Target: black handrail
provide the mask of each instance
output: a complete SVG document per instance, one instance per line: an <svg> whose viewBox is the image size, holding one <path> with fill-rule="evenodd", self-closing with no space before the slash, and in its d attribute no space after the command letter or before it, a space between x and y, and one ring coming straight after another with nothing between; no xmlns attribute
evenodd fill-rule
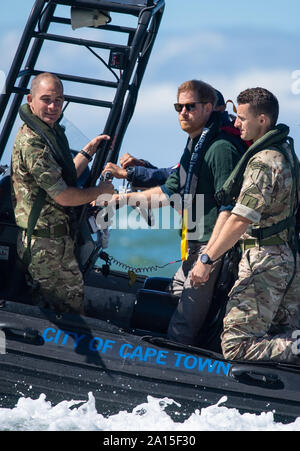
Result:
<svg viewBox="0 0 300 451"><path fill-rule="evenodd" d="M111 0L113 1L105 0L101 0L100 4L98 0L49 0L59 4L73 6L80 8L96 9L100 9L112 12L117 12L123 14L129 14L139 16L141 9L149 6L153 6L155 0L135 0L134 4L129 4L127 0Z"/></svg>
<svg viewBox="0 0 300 451"><path fill-rule="evenodd" d="M64 98L66 102L69 102L94 106L106 108L111 108L113 107L113 103L111 102L100 100L83 97L64 94ZM12 87L12 92L19 94L23 96L28 94L31 91L27 88L14 87L13 89Z"/></svg>
<svg viewBox="0 0 300 451"><path fill-rule="evenodd" d="M7 78L6 93L0 97L0 121L4 116L11 94L15 94L0 136L0 158L2 156L23 98L29 91L28 86L31 77L42 72L35 67L43 44L47 40L85 47L101 60L104 65L112 72L116 80L102 80L89 77L57 73L57 76L66 81L111 88L115 90L113 98L109 101L65 94L66 101L101 107L109 110L104 129L96 131L111 136L111 141L102 141L97 151L86 186L95 186L107 161L116 162L124 136L135 109L138 94L160 24L166 0L36 0L25 28L10 71ZM89 8L93 8L137 16L137 28L117 26L112 23L98 27L101 31L102 41L82 39L47 32L51 23L58 23L71 26L71 19L54 16L57 5L63 5ZM124 33L128 34L127 45L114 44L103 42L104 30ZM91 48L110 50L110 58L108 63ZM80 223L85 221L88 209L87 205L80 208ZM29 49L29 56L23 68L22 64ZM122 63L114 65L115 55L117 62L119 57ZM120 76L114 69L120 69Z"/></svg>
<svg viewBox="0 0 300 451"><path fill-rule="evenodd" d="M44 40L48 40L58 42L87 47L88 46L103 49L109 50L124 51L128 50L128 46L107 43L95 41L83 39L74 38L66 36L63 36L46 33L34 32L33 37Z"/></svg>
<svg viewBox="0 0 300 451"><path fill-rule="evenodd" d="M116 77L118 81L101 80L73 75L56 73L62 80L99 86L114 88L116 92L112 102L103 101L99 99L89 99L78 96L65 96L68 101L78 103L103 107L111 109L103 132L114 137L114 146L110 149L110 143L104 142L104 149L99 150L92 173L93 177L89 180L90 184L95 184L103 166L110 158L115 160L134 109L138 92L147 64L157 32L164 7L164 0L110 0L102 0L99 5L99 0L36 0L27 23L6 81L6 93L0 96L0 121L4 116L11 94L15 94L5 120L0 137L0 159L4 151L24 95L28 93L28 85L31 77L43 71L35 69L35 65L45 40L85 46L91 51L93 46L97 48L124 52L127 64L120 77ZM105 30L128 33L128 45L121 45L57 35L48 33L48 28L52 22L70 24L70 19L54 17L54 13L57 5L64 5L93 8L98 7L121 13L138 15L138 28L117 26L110 24L99 28ZM21 71L22 64L32 40L34 40L25 66ZM152 19L156 14L158 16L147 30ZM124 106L126 95L128 97ZM38 31L34 31L37 26Z"/></svg>
<svg viewBox="0 0 300 451"><path fill-rule="evenodd" d="M91 175L87 183L90 187L95 185L107 161L116 161L116 157L118 152L130 119L132 117L137 97L137 90L139 89L153 45L154 40L151 45L148 45L147 35L147 31L153 17L154 8L162 15L164 8L164 0L160 0L155 7L147 8L141 11L136 34L132 43L128 60L128 70L123 72L115 99L115 109L111 111L106 123L104 133L109 135L113 140L112 142L102 141L100 145L92 167ZM133 84L130 85L134 67L139 57L139 65L136 72ZM125 97L128 90L128 97L125 108L122 108ZM160 23L160 19L157 24L156 34ZM143 57L143 51L147 50ZM123 119L123 125L119 125Z"/></svg>
<svg viewBox="0 0 300 451"><path fill-rule="evenodd" d="M20 42L9 73L6 80L6 93L0 96L0 121L1 121L9 101L13 86L14 86L19 75L20 70L28 49L34 29L40 18L47 0L36 0L26 25ZM19 94L15 95L4 125L0 137L0 160L2 156L12 129L12 124L14 124L22 101L23 95ZM34 68L42 46L42 40L35 40L25 66L29 70ZM47 31L51 21L56 5L52 3L48 7L41 20L40 27L43 32ZM26 88L30 79L30 74L21 76L18 87L21 88Z"/></svg>
<svg viewBox="0 0 300 451"><path fill-rule="evenodd" d="M144 45L144 52L141 56L139 66L137 69L134 80L132 82L120 120L117 129L113 147L111 148L107 158L107 162L111 161L116 163L117 161L120 149L125 133L133 114L136 105L138 94L145 72L153 47L162 17L164 10L164 1L162 1L157 4L156 8L160 7L159 9L160 13L154 16L152 25L150 28L149 33Z"/></svg>

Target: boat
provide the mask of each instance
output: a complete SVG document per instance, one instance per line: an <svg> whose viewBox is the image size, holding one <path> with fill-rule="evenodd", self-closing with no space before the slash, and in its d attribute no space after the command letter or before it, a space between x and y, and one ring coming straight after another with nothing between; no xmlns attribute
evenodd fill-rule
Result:
<svg viewBox="0 0 300 451"><path fill-rule="evenodd" d="M224 406L252 413L273 412L276 421L291 422L300 416L300 367L286 363L225 360L221 353L219 340L220 326L226 300L226 281L220 280L215 294L216 302L208 317L208 323L216 325L213 335L208 335L199 347L172 342L167 337L168 324L176 306L175 300L166 290L169 279L138 274L132 284L127 272L110 269L109 256L103 247L103 231L91 228L89 207L83 207L80 213L80 244L78 256L85 283L85 315L59 313L34 305L21 268L16 257L16 239L18 231L9 198L9 174L3 164L0 185L1 202L0 211L0 406L12 408L21 396L36 398L42 393L54 404L64 400L87 400L90 392L94 396L98 412L108 416L123 410L129 411L147 400L148 395L162 399L171 399L165 410L177 421L182 421L197 410L218 403L222 397ZM106 163L117 161L123 138L134 111L139 90L159 27L165 6L164 0L36 0L24 31L6 83L6 92L0 97L0 118L3 122L0 138L0 157L2 157L31 77L41 72L35 68L41 50L45 41L105 50L108 54L108 66L114 81L69 74L56 73L62 80L111 89L115 93L112 101L66 95L67 102L100 107L109 110L104 132L114 137L114 144L111 148L104 141L102 151L98 153L85 182L87 187L95 184ZM70 28L73 19L54 15L58 5L84 12L84 25L101 31L101 41L50 33L49 28L53 23ZM128 36L127 44L106 43L102 41L105 31ZM136 28L114 24L114 13L124 17L128 15L136 20ZM102 23L94 26L95 12L100 9ZM76 18L76 27L80 26L81 13ZM99 266L99 257L104 263ZM88 13L93 11L92 19Z"/></svg>

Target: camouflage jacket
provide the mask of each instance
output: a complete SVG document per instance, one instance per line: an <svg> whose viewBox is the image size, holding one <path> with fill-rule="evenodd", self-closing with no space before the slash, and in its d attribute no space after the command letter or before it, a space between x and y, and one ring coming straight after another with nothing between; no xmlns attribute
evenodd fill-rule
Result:
<svg viewBox="0 0 300 451"><path fill-rule="evenodd" d="M291 201L293 182L293 177L290 163L286 159L282 153L273 149L267 150L268 149L259 152L250 159L247 165L241 190L235 206L232 213L242 216L248 219L252 222L252 226L268 227L286 218L290 215ZM285 142L284 147L290 157L290 161L293 162L292 154L288 144ZM286 230L279 233L278 236L286 241L288 232ZM246 239L251 237L251 225L246 234L241 238ZM296 198L292 201L296 203Z"/></svg>
<svg viewBox="0 0 300 451"><path fill-rule="evenodd" d="M65 209L53 200L56 196L66 189L67 185L62 176L62 168L58 165L48 147L43 141L41 137L25 124L19 130L16 137L13 149L12 158L12 199L14 207L16 222L19 227L26 229L29 215L40 188L44 189L47 193L45 203L36 225L36 229L44 229L50 226L68 222L69 217Z"/></svg>

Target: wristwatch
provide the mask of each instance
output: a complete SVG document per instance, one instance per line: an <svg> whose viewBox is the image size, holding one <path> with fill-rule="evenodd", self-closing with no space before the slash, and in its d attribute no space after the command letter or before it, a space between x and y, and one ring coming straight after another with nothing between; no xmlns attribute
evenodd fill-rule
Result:
<svg viewBox="0 0 300 451"><path fill-rule="evenodd" d="M127 175L126 178L130 183L133 179L134 174L135 170L134 167L130 166L126 168Z"/></svg>
<svg viewBox="0 0 300 451"><path fill-rule="evenodd" d="M83 155L89 162L91 162L93 158L92 156L82 149L79 153Z"/></svg>
<svg viewBox="0 0 300 451"><path fill-rule="evenodd" d="M200 261L204 264L212 265L215 262L213 261L212 261L208 255L204 253L200 255Z"/></svg>

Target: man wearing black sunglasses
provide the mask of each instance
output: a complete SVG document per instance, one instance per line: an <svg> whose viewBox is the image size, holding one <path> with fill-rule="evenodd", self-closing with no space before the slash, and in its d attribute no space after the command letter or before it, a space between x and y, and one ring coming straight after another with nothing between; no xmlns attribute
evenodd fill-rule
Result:
<svg viewBox="0 0 300 451"><path fill-rule="evenodd" d="M182 243L182 253L183 263L173 278L169 288L171 292L179 297L179 303L169 325L168 336L173 340L192 345L205 345L205 338L203 334L206 319L211 305L214 289L222 264L222 259L207 263L211 265L211 280L197 288L191 283L190 276L193 267L196 261L206 257L202 253L207 241L210 237L219 212L214 198L214 194L222 182L228 177L241 155L236 146L228 140L224 133L220 133L221 123L221 114L213 111L216 103L216 91L209 85L201 81L192 80L181 85L178 90L177 102L174 106L177 112L181 129L189 135L187 146L182 157L178 171L172 174L162 188L162 192L169 196L176 192L193 196L192 207L192 218L197 217L196 200L197 195L203 195L204 210L203 227L202 231L195 231L187 226L187 243ZM198 156L193 169L191 155L195 155L198 147ZM225 215L221 210L220 216Z"/></svg>
<svg viewBox="0 0 300 451"><path fill-rule="evenodd" d="M183 212L188 211L192 213L187 215L194 228L183 218L182 243L182 265L172 279L169 288L169 292L178 297L178 305L170 322L168 333L170 339L186 344L205 346L205 338L202 333L206 318L210 308L216 281L218 277L222 263L221 259L208 263L212 265L212 270L208 282L198 287L194 287L189 278L194 265L198 258L203 258L202 252L210 237L219 213L221 217L225 212L220 212L214 197L215 192L219 190L232 171L241 156L238 146L221 131L222 123L222 114L214 111L217 100L217 95L215 89L206 83L196 80L192 80L182 84L178 89L177 100L175 105L181 129L189 135L186 147L182 156L179 167L170 175L164 185L155 187L139 193L130 193L121 196L123 201L130 198L130 204L147 200L149 204L155 195L168 199L175 194L180 194L183 200ZM197 224L197 217L197 195L203 202L203 215ZM116 195L113 200L117 202L121 199ZM190 203L184 202L188 198Z"/></svg>
<svg viewBox="0 0 300 451"><path fill-rule="evenodd" d="M135 157L128 153L126 153L120 157L120 166L111 162L107 163L104 171L109 171L114 178L121 179L126 179L133 187L144 188L149 188L164 184L172 172L173 173L179 165L178 163L172 166L165 168L158 167L143 159ZM232 119L226 110L226 103L221 92L215 89L217 97L217 103L214 110L222 112L222 130L226 130L226 133L230 135L232 139L235 139L235 144L239 146L244 151L244 145L240 138L236 135L239 135L239 130L234 127L234 119ZM175 109L178 108L176 103Z"/></svg>

